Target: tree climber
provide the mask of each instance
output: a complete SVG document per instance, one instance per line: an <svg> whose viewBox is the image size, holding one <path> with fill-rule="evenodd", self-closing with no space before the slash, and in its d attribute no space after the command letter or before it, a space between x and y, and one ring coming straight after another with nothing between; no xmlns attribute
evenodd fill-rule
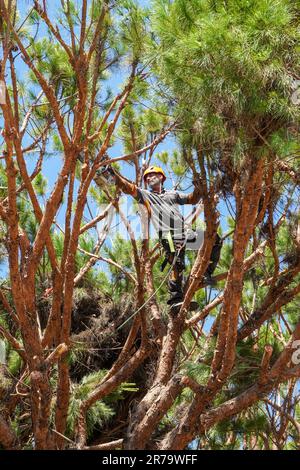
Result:
<svg viewBox="0 0 300 470"><path fill-rule="evenodd" d="M176 313L180 308L183 302L184 295L183 280L183 275L185 267L185 254L186 234L185 221L183 216L179 210L178 205L193 204L197 204L202 196L202 189L199 181L192 181L195 187L193 192L187 194L174 190L165 190L163 186L166 179L165 174L161 167L154 166L150 166L144 173L143 177L145 185L149 189L144 189L139 187L122 176L109 165L104 169L114 178L116 184L123 192L132 196L144 207L147 209L148 219L151 218L152 223L158 234L160 242L165 252L166 256L162 266L162 271L169 262L172 267L168 281L168 288L170 297L167 303L170 305L172 312ZM204 276L205 285L213 285L214 281L211 277L219 261L222 242L218 235L211 254L210 263ZM198 308L197 302L192 301L189 308L193 310ZM103 174L103 170L99 170L99 176Z"/></svg>

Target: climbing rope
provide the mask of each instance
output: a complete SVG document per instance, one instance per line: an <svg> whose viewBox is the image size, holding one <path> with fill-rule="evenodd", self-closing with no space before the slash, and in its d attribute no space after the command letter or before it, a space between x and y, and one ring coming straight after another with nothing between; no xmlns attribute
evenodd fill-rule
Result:
<svg viewBox="0 0 300 470"><path fill-rule="evenodd" d="M125 325L142 310L157 293L161 288L167 280L176 262L181 251L185 245L186 243L186 238L179 249L180 250L177 250L174 256L174 258L170 267L166 275L163 279L159 286L157 288L141 306L130 316L116 329L117 331L123 327Z"/></svg>
<svg viewBox="0 0 300 470"><path fill-rule="evenodd" d="M170 267L166 275L158 287L144 303L116 329L117 331L122 328L134 317L142 310L157 293L165 283L167 280L176 262L181 251L186 244L187 240L187 238L186 237L184 241L182 244L179 249L175 253L174 258ZM226 234L222 237L221 238L222 242L235 231L233 230L232 230ZM212 289L210 289L209 297L210 299ZM206 291L206 295L207 297L207 293Z"/></svg>

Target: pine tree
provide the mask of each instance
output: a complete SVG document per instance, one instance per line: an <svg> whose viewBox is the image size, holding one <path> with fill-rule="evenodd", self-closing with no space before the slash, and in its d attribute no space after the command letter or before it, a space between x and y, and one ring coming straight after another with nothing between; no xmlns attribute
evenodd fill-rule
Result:
<svg viewBox="0 0 300 470"><path fill-rule="evenodd" d="M25 12L23 2L0 0L0 33L1 43L0 78L6 89L6 103L1 103L0 182L0 330L3 362L0 366L0 447L7 449L187 449L299 449L299 294L300 290L299 185L299 109L297 89L299 78L299 1L291 0L152 0L147 8L132 0L63 1L56 11L50 2L34 1ZM146 241L139 234L138 203L125 197L101 172L108 163L141 187L144 168L151 164L162 166L172 187L189 192L196 182L203 190L204 222L197 218L192 227L205 227L204 243L198 252L186 252L186 286L184 304L177 316L170 315L167 300L168 267L162 272L163 253L155 235ZM223 237L221 257L214 273L215 287L209 288L203 281L217 234ZM193 296L199 304L198 312L188 312Z"/></svg>

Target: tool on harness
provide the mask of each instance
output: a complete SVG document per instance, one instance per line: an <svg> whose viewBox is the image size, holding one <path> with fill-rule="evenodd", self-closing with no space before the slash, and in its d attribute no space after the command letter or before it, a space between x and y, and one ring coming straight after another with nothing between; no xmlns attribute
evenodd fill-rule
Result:
<svg viewBox="0 0 300 470"><path fill-rule="evenodd" d="M188 228L185 233L185 239L181 242L185 247L185 249L194 251L198 251L202 246L204 239L204 234L203 230L199 229L193 230ZM167 254L161 266L161 271L163 272L168 262L170 254L177 252L174 245L174 241L172 237L171 232L169 232L167 238L165 239L168 244L168 246L164 243L161 242Z"/></svg>
<svg viewBox="0 0 300 470"><path fill-rule="evenodd" d="M164 260L161 266L161 271L163 272L168 262L169 262L170 256L171 255L177 252L176 251L174 244L174 242L171 233L172 232L168 232L167 238L163 240L161 240L161 242L166 252L166 255Z"/></svg>

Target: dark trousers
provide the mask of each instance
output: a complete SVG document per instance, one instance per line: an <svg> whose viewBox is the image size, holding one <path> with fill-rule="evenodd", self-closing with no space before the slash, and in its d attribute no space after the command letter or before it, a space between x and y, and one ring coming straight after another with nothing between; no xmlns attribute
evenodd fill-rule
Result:
<svg viewBox="0 0 300 470"><path fill-rule="evenodd" d="M182 301L184 296L184 285L183 287L185 264L185 249L184 242L180 240L173 240L175 249L175 253L171 251L168 240L164 239L159 240L164 250L167 261L171 266L177 253L178 255L170 273L168 280L168 289L170 297L167 303L170 304L176 303ZM222 245L222 241L218 234L217 234L214 246L212 250L209 264L204 276L211 277L219 261Z"/></svg>
<svg viewBox="0 0 300 470"><path fill-rule="evenodd" d="M171 252L168 240L164 239L160 239L161 243L165 252L166 260L170 265L174 264L170 273L168 280L168 289L170 297L167 303L170 304L176 303L182 300L184 296L183 289L183 283L184 277L183 275L185 267L185 251L184 242L180 240L173 240L175 252ZM174 259L177 254L175 264Z"/></svg>

